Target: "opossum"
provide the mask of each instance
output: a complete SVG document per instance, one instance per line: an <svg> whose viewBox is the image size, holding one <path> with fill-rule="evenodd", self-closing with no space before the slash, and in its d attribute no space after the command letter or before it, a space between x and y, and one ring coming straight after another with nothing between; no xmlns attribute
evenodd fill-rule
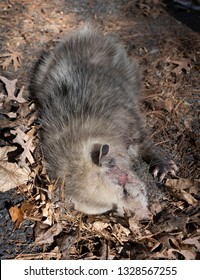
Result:
<svg viewBox="0 0 200 280"><path fill-rule="evenodd" d="M109 211L113 211L122 216L129 209L137 219L145 219L151 216L148 205L147 187L133 170L134 159L140 157L150 165L154 175L163 178L168 171L174 173L177 167L173 161L161 158L157 150L149 140L145 125L145 121L140 109L141 83L141 76L138 63L128 57L126 49L122 42L114 35L104 35L97 29L88 25L67 35L54 50L41 55L34 68L30 84L30 95L39 107L38 117L42 128L40 133L42 152L45 158L47 171L52 179L64 180L65 198L71 200L75 209L88 214L99 214Z"/></svg>

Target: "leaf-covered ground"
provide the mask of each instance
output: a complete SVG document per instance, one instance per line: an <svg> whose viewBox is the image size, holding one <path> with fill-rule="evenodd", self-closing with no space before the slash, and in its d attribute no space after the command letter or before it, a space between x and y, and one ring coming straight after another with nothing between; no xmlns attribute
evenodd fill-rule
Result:
<svg viewBox="0 0 200 280"><path fill-rule="evenodd" d="M43 1L15 0L9 1L3 0L0 4L0 196L0 258L35 259L200 259L200 253L200 114L200 34L191 30L170 16L162 0L114 1L87 1L55 0ZM172 155L179 168L176 177L167 177L162 186L166 206L148 223L137 223L133 217L118 218L112 215L90 216L67 210L64 205L62 211L53 202L53 193L57 182L50 182L43 167L43 161L39 148L38 130L39 126L36 119L34 104L27 101L30 71L41 50L51 48L69 31L83 24L88 20L95 22L105 33L114 32L126 43L130 57L136 57L140 63L143 74L143 109L152 138L156 144Z"/></svg>

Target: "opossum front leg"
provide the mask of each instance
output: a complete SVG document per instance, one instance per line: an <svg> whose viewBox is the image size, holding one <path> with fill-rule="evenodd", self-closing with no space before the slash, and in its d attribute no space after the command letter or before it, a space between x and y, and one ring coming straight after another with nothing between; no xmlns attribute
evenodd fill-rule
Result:
<svg viewBox="0 0 200 280"><path fill-rule="evenodd" d="M142 157L142 158L150 167L150 171L154 177L158 177L160 181L162 181L166 175L168 173L172 173L170 174L175 175L178 168L174 161L163 156L160 150L156 147L155 147L153 143L148 143L146 142L142 144L140 148L140 153Z"/></svg>

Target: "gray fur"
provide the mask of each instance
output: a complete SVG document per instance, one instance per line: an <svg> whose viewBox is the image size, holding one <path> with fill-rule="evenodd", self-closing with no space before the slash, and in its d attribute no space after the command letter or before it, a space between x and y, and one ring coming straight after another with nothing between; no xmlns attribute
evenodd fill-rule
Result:
<svg viewBox="0 0 200 280"><path fill-rule="evenodd" d="M146 140L146 132L143 117L140 112L139 105L141 86L141 79L138 64L128 58L124 45L111 35L104 36L97 30L88 26L69 35L52 51L47 55L43 55L35 66L30 86L30 93L39 105L39 118L42 128L40 133L42 149L46 162L47 170L53 179L60 178L65 180L65 191L66 199L70 198L76 209L91 214L99 214L116 208L119 215L123 215L125 208L134 212L136 217L140 219L149 217L148 202L145 184L139 178L132 170L132 159L140 153L146 161L150 161L156 157ZM129 153L131 147L133 153Z"/></svg>

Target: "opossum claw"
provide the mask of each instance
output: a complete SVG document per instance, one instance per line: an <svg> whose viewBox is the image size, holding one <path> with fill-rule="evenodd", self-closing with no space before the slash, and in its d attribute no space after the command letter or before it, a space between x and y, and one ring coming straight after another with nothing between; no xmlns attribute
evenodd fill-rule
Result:
<svg viewBox="0 0 200 280"><path fill-rule="evenodd" d="M152 174L154 178L157 177L158 177L160 182L162 182L166 175L169 173L174 176L176 175L176 170L177 172L178 168L174 161L172 160L167 161L161 160L163 161L160 161L154 169L153 168Z"/></svg>

